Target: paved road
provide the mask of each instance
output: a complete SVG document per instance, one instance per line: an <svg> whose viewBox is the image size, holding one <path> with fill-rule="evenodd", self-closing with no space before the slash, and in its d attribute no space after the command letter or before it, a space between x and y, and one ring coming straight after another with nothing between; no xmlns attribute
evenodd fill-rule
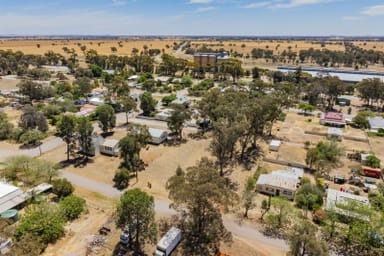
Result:
<svg viewBox="0 0 384 256"><path fill-rule="evenodd" d="M278 239L273 239L265 236L261 233L252 225L248 223L239 224L233 219L229 216L224 216L223 219L224 225L234 236L245 239L252 242L253 241L263 245L268 248L272 248L276 250L285 251L289 249L287 244L284 240ZM63 170L61 175L66 178L74 184L78 186L82 187L91 191L97 192L108 197L116 198L120 196L122 192L114 188L109 185L86 178L76 174ZM155 207L156 213L163 215L169 215L176 214L174 210L169 208L169 201L159 199L155 199Z"/></svg>

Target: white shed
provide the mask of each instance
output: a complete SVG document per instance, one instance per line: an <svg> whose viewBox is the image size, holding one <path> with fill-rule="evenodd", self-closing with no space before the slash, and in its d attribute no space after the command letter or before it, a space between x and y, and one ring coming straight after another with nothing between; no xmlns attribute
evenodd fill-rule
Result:
<svg viewBox="0 0 384 256"><path fill-rule="evenodd" d="M328 139L332 140L336 140L341 141L343 136L343 132L342 129L338 128L330 127L332 128L328 128L328 130L327 135Z"/></svg>
<svg viewBox="0 0 384 256"><path fill-rule="evenodd" d="M276 153L279 149L281 145L281 141L279 140L272 140L269 145L269 150L272 151L276 151Z"/></svg>
<svg viewBox="0 0 384 256"><path fill-rule="evenodd" d="M107 155L114 156L118 156L119 154L119 146L118 148L119 141L117 140L112 139L108 140L105 140L100 146L100 152Z"/></svg>
<svg viewBox="0 0 384 256"><path fill-rule="evenodd" d="M152 128L149 128L148 130L152 138L150 142L150 143L158 145L159 144L160 144L166 140L168 135L168 132L164 130Z"/></svg>

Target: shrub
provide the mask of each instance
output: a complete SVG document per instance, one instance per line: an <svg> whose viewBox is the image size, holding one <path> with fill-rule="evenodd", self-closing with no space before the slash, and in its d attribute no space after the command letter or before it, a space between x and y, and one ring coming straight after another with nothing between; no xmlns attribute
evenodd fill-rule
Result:
<svg viewBox="0 0 384 256"><path fill-rule="evenodd" d="M126 189L124 188L128 187L130 178L130 172L126 168L122 168L118 170L117 170L113 179L114 183L115 183L115 187L119 189Z"/></svg>
<svg viewBox="0 0 384 256"><path fill-rule="evenodd" d="M70 195L73 193L74 189L73 185L66 179L65 178L63 179L58 179L53 181L53 185L52 192L55 194L60 198L62 198Z"/></svg>
<svg viewBox="0 0 384 256"><path fill-rule="evenodd" d="M25 213L22 217L19 224L16 229L15 233L15 237L17 241L21 241L25 235L31 234L40 238L43 243L49 243L57 241L61 237L65 234L64 225L65 221L63 217L54 205L45 203L32 205L27 208Z"/></svg>
<svg viewBox="0 0 384 256"><path fill-rule="evenodd" d="M77 196L71 195L70 195L61 200L59 204L59 209L62 214L66 219L66 220L70 221L78 218L85 209L85 200Z"/></svg>

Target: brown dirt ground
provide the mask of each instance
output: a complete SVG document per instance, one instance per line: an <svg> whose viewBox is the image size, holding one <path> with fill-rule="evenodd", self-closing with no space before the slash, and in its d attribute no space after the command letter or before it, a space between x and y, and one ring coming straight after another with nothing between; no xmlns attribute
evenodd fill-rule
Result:
<svg viewBox="0 0 384 256"><path fill-rule="evenodd" d="M87 212L83 214L80 218L70 223L66 227L66 236L61 239L54 244L50 245L42 255L47 256L61 255L65 256L81 256L86 255L86 248L88 243L94 234L97 234L99 228L106 223L107 220L111 217L113 205L110 200L96 193L88 191L78 187L76 187L75 194L87 200ZM114 228L113 222L110 227Z"/></svg>
<svg viewBox="0 0 384 256"><path fill-rule="evenodd" d="M0 90L10 90L17 89L17 87L16 85L21 81L18 79L9 79L1 78L0 81Z"/></svg>

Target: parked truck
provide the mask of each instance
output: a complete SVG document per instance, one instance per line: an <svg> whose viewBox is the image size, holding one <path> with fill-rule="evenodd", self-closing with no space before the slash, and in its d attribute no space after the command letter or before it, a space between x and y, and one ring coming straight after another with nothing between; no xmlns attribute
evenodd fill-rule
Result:
<svg viewBox="0 0 384 256"><path fill-rule="evenodd" d="M181 230L177 228L173 227L160 239L160 240L157 244L156 250L154 254L154 256L168 256L174 250L181 240L182 236Z"/></svg>

